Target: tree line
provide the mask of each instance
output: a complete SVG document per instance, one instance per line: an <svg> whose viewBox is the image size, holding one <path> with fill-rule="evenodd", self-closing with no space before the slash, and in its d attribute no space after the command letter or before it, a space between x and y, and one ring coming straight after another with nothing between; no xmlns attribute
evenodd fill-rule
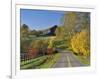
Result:
<svg viewBox="0 0 100 79"><path fill-rule="evenodd" d="M66 44L67 44L69 49L70 49L75 53L73 54L82 55L84 57L89 57L90 55L90 13L88 12L68 12L64 14L63 21L63 25L58 28L57 28L56 32L57 30L57 37L60 38L64 39L66 40Z"/></svg>

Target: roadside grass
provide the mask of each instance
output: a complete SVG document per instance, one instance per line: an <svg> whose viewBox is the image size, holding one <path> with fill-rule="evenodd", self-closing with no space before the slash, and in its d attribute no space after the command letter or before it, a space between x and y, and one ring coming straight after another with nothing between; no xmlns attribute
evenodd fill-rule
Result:
<svg viewBox="0 0 100 79"><path fill-rule="evenodd" d="M39 57L37 58L24 61L21 62L20 65L21 66L34 62L40 60L42 58L47 57L45 56L41 56L43 57Z"/></svg>
<svg viewBox="0 0 100 79"><path fill-rule="evenodd" d="M40 64L42 65L35 67L38 68L52 68L53 65L57 62L61 55L62 54L58 53L54 55L52 56L54 57L48 57L48 59L44 64Z"/></svg>
<svg viewBox="0 0 100 79"><path fill-rule="evenodd" d="M80 61L79 62L86 66L90 66L90 59L89 58L85 58L82 56L73 54L76 59Z"/></svg>
<svg viewBox="0 0 100 79"><path fill-rule="evenodd" d="M27 40L28 41L41 40L45 40L51 38L55 38L55 36L40 36L38 37L32 37L22 38L23 41Z"/></svg>
<svg viewBox="0 0 100 79"><path fill-rule="evenodd" d="M46 61L48 56L44 56L42 57L41 57L34 59L23 62L22 62L20 67L22 68L20 69L33 69L37 66L42 64Z"/></svg>

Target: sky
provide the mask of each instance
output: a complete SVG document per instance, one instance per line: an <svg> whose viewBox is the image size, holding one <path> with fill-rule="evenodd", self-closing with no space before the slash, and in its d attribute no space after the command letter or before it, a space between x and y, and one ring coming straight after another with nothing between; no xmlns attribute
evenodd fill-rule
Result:
<svg viewBox="0 0 100 79"><path fill-rule="evenodd" d="M61 25L61 18L63 17L64 13L65 12L57 11L44 10L40 10L26 9L20 9L20 15L21 21L21 25L24 24L28 25L30 29L40 30L45 29L46 29L55 25Z"/></svg>

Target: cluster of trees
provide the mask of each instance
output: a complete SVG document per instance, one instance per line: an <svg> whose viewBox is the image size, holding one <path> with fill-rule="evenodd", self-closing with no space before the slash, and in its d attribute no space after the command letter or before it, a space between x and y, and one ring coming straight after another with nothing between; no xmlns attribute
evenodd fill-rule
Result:
<svg viewBox="0 0 100 79"><path fill-rule="evenodd" d="M56 49L55 49L55 45L54 45L55 43L54 43L55 38L52 38L53 37L44 40L44 39L38 39L38 40L27 40L27 39L21 39L21 54L22 54L21 57L23 59L23 58L27 60L27 59L35 58L40 56L44 56L44 55L51 55L55 53L57 53ZM24 55L22 56L22 55ZM34 38L33 39L34 39ZM24 57L23 56L24 56Z"/></svg>
<svg viewBox="0 0 100 79"><path fill-rule="evenodd" d="M40 35L42 32L41 31L31 30L30 29L28 26L29 25L23 24L20 28L20 46L21 52L20 50L21 54L21 58L30 59L28 58L33 58L41 54L37 54L40 53L41 50L45 49L45 44L46 46L45 41L41 40L34 40L30 39L30 37L31 35L36 37ZM41 52L42 55L44 52Z"/></svg>
<svg viewBox="0 0 100 79"><path fill-rule="evenodd" d="M29 29L28 25L24 24L23 24L20 29L20 31L21 35L20 33L21 37L28 37L32 35L37 36L37 37L42 34L44 33L41 31L33 30L35 29L31 30Z"/></svg>
<svg viewBox="0 0 100 79"><path fill-rule="evenodd" d="M89 34L90 30L89 31L90 27L90 13L88 12L69 12L65 14L64 19L65 17L64 22L64 27L67 32L67 38L68 36L67 40L68 38L70 45L69 43L69 48L70 46L72 50L79 55L81 55L87 57L90 55L90 32Z"/></svg>
<svg viewBox="0 0 100 79"><path fill-rule="evenodd" d="M30 29L28 26L29 25L23 24L20 28L20 45L21 43L20 47L21 49L21 53L29 53L24 55L27 55L26 58L30 56L31 58L35 56L41 56L42 55L49 54L53 54L55 52L54 41L55 39L51 37L49 38L51 39L44 39L46 40L40 39L36 40L38 39L35 40L35 38L38 38L38 36L44 36L42 35L45 30L43 31L39 30L41 31L31 30ZM54 33L57 27L56 25L54 26L50 28L49 28L51 33ZM31 35L34 36L36 37L30 37ZM32 56L33 54L34 56Z"/></svg>
<svg viewBox="0 0 100 79"><path fill-rule="evenodd" d="M45 30L33 30L35 29L31 30L29 29L28 25L24 24L23 24L20 29L21 37L25 37L36 36L36 37L41 36L55 36L55 31L58 26L56 25L52 26L52 27Z"/></svg>
<svg viewBox="0 0 100 79"><path fill-rule="evenodd" d="M45 55L46 53L47 48L48 44L48 40L44 41L46 40L36 40L31 42L31 47L29 48L34 49L38 50L37 51L36 53L38 53L38 55Z"/></svg>
<svg viewBox="0 0 100 79"><path fill-rule="evenodd" d="M89 36L90 38L90 32L89 34L90 30L89 31L90 27L90 13L88 12L67 12L64 14L63 21L63 25L58 27L56 31L56 38L58 39L62 39L62 41L64 41L68 47L70 49L76 53L76 54L85 56L86 57L90 55L90 40Z"/></svg>
<svg viewBox="0 0 100 79"><path fill-rule="evenodd" d="M46 55L46 51L47 53L46 49L47 51L48 41L40 40L31 40L33 41L28 40L24 39L26 40L22 40L21 45L21 54L25 53L23 54L27 55L28 58L36 57L39 56ZM25 54L26 53L28 54Z"/></svg>

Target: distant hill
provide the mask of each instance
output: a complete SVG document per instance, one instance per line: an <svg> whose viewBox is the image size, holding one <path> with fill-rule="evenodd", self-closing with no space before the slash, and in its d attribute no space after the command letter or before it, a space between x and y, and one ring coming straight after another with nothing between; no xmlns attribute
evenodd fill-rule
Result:
<svg viewBox="0 0 100 79"><path fill-rule="evenodd" d="M43 33L41 35L51 36L55 36L55 32L57 27L59 26L55 25L53 27L43 30L39 30Z"/></svg>

